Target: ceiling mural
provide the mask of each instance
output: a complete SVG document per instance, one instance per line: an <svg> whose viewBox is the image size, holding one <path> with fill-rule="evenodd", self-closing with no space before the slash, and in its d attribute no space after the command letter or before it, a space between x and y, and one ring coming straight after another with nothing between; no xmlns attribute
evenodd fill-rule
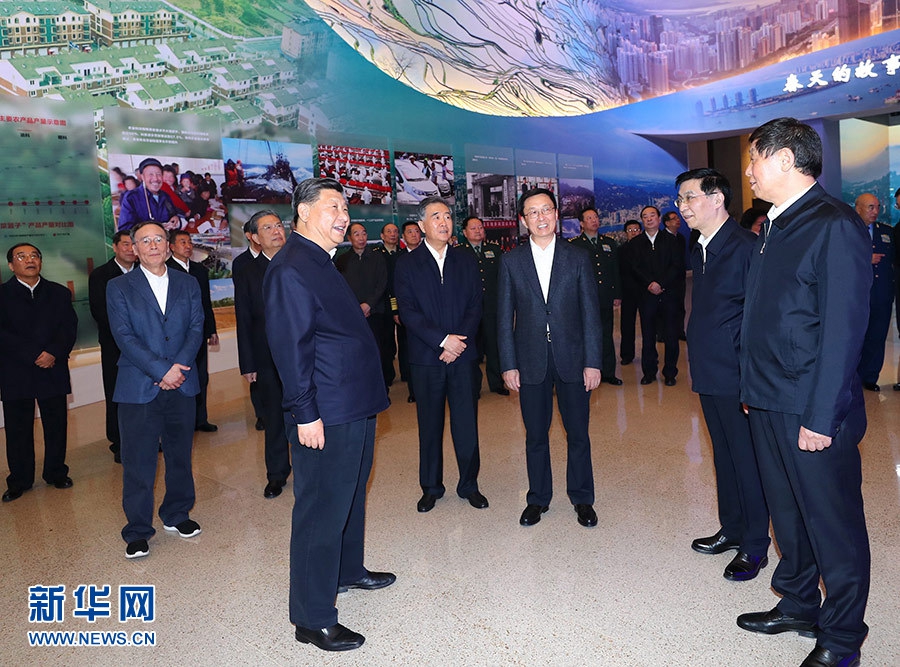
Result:
<svg viewBox="0 0 900 667"><path fill-rule="evenodd" d="M467 110L499 116L578 116L691 88L898 27L898 0L864 3L857 0L783 0L749 6L730 0L714 4L674 0L664 9L652 8L653 2L610 3L605 0L369 0L306 0L308 5L348 44L392 78L436 99Z"/></svg>

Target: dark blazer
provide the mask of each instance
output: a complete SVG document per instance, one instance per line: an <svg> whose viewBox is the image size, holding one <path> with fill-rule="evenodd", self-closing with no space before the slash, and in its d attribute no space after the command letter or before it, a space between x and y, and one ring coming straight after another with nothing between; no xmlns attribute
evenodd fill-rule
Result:
<svg viewBox="0 0 900 667"><path fill-rule="evenodd" d="M114 257L106 263L94 269L89 276L89 304L91 315L97 324L98 332L98 339L100 346L104 348L110 346L118 353L118 349L110 329L107 311L106 288L109 281L124 274ZM133 268L137 269L137 263Z"/></svg>
<svg viewBox="0 0 900 667"><path fill-rule="evenodd" d="M168 270L169 282L166 305L166 314L162 313L143 270L138 266L133 271L110 281L107 288L107 305L112 333L120 349L119 368L113 400L118 403L146 404L152 401L161 390L157 384L176 362L189 367L184 383L176 390L188 396L194 396L200 391L195 359L203 338L203 315L198 283L183 272Z"/></svg>
<svg viewBox="0 0 900 667"><path fill-rule="evenodd" d="M628 242L628 257L633 279L638 293L643 296L649 294L647 288L651 282L658 282L664 290L672 290L685 280L684 248L673 235L661 227L652 245L645 231Z"/></svg>
<svg viewBox="0 0 900 667"><path fill-rule="evenodd" d="M388 269L384 254L367 246L360 257L352 248L335 259L335 266L350 286L360 304L367 303L370 307L372 313L383 314L386 310L385 296L388 284Z"/></svg>
<svg viewBox="0 0 900 667"><path fill-rule="evenodd" d="M544 301L529 241L523 243L503 256L500 269L498 301L498 332L501 372L518 368L522 384L537 384L543 381L548 368L547 347L548 325L555 367L564 383L582 382L584 368L601 368L602 351L601 324L596 278L589 254L583 249L556 239L547 303Z"/></svg>
<svg viewBox="0 0 900 667"><path fill-rule="evenodd" d="M471 245L464 237L453 250L469 254L475 259L479 269L483 291L483 313L487 315L497 315L497 293L498 289L500 260L503 253L500 245L486 241L482 242L482 251L479 256Z"/></svg>
<svg viewBox="0 0 900 667"><path fill-rule="evenodd" d="M33 298L30 290L13 277L0 286L0 396L4 401L45 398L71 393L68 358L75 344L77 333L77 317L72 304L72 294L66 287L42 278L35 289ZM54 366L46 369L38 367L34 362L43 351L52 354L56 360Z"/></svg>
<svg viewBox="0 0 900 667"><path fill-rule="evenodd" d="M248 248L232 259L232 279L236 279L242 271L244 269L255 259L249 248Z"/></svg>
<svg viewBox="0 0 900 667"><path fill-rule="evenodd" d="M395 274L395 285L401 318L408 331L409 360L411 364L430 365L444 365L439 358L442 351L440 344L448 334L467 336L467 346L458 361L475 362L478 358L475 341L482 314L483 292L479 272L473 257L447 247L442 279L436 262L424 241L414 251L405 253L398 259Z"/></svg>
<svg viewBox="0 0 900 667"><path fill-rule="evenodd" d="M876 222L874 226L871 243L873 253L881 253L885 255L879 263L872 265L873 282L870 294L871 305L880 305L885 306L889 309L895 294L895 277L896 249L894 241L894 228L884 223Z"/></svg>
<svg viewBox="0 0 900 667"><path fill-rule="evenodd" d="M321 418L325 426L340 425L375 415L389 406L381 370L379 353L374 337L350 288L334 266L329 253L296 232L291 232L285 245L270 262L263 281L267 335L270 349L284 387L283 407L290 413L293 424L307 424Z"/></svg>
<svg viewBox="0 0 900 667"><path fill-rule="evenodd" d="M693 274L691 315L688 323L687 340L693 390L699 394L737 397L740 392L740 338L747 278L751 257L757 236L742 227L730 216L708 244L705 263L700 243L694 245L691 256Z"/></svg>
<svg viewBox="0 0 900 667"><path fill-rule="evenodd" d="M190 260L188 273L196 279L199 283L203 314L204 314L203 333L204 340L206 340L211 336L217 332L216 325L215 316L212 308L209 281L209 275L208 271L202 264ZM170 256L166 263L168 267L180 272L185 272L183 266Z"/></svg>
<svg viewBox="0 0 900 667"><path fill-rule="evenodd" d="M266 370L275 372L274 362L270 353L266 331L265 304L263 297L263 280L270 261L261 253L257 258L250 260L238 274L234 275L234 297L240 374L244 374Z"/></svg>
<svg viewBox="0 0 900 667"><path fill-rule="evenodd" d="M817 183L782 214L758 238L751 261L741 339L741 400L752 407L801 416L801 425L814 432L831 437L852 408L864 405L857 369L869 314L869 293L872 281L871 242L865 225L851 208L828 194Z"/></svg>
<svg viewBox="0 0 900 667"><path fill-rule="evenodd" d="M584 233L569 240L571 244L584 249L591 255L601 300L605 302L610 302L615 299L621 299L622 293L619 260L618 245L614 239L606 235L598 234L596 245Z"/></svg>

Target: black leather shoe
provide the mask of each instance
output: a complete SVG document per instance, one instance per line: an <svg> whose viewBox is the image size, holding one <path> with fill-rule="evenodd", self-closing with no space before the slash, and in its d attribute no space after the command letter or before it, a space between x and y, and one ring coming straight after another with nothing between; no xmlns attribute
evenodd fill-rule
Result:
<svg viewBox="0 0 900 667"><path fill-rule="evenodd" d="M112 443L108 446L110 451L114 456L114 463L121 463L121 448L119 443Z"/></svg>
<svg viewBox="0 0 900 667"><path fill-rule="evenodd" d="M755 557L743 552L739 552L724 570L724 578L733 581L745 581L753 579L758 575L760 570L768 564L767 556Z"/></svg>
<svg viewBox="0 0 900 667"><path fill-rule="evenodd" d="M641 386L642 385L648 385L653 383L657 380L655 376L652 376L644 375L640 381Z"/></svg>
<svg viewBox="0 0 900 667"><path fill-rule="evenodd" d="M623 381L613 375L602 378L602 382L615 386L619 386L623 384Z"/></svg>
<svg viewBox="0 0 900 667"><path fill-rule="evenodd" d="M58 489L67 489L73 487L73 480L69 477L65 477L65 478L58 480L53 483L53 486Z"/></svg>
<svg viewBox="0 0 900 667"><path fill-rule="evenodd" d="M218 429L217 425L207 422L205 423L196 425L195 431L208 432L216 432Z"/></svg>
<svg viewBox="0 0 900 667"><path fill-rule="evenodd" d="M816 646L801 664L800 667L858 667L860 664L860 652L858 651L848 656L840 656L827 649L820 646Z"/></svg>
<svg viewBox="0 0 900 667"><path fill-rule="evenodd" d="M664 385L667 386L675 386L677 382L675 377L666 377L664 381Z"/></svg>
<svg viewBox="0 0 900 667"><path fill-rule="evenodd" d="M577 514L577 519L579 524L585 527L593 527L597 525L598 519L596 513L591 505L585 504L575 504L574 508Z"/></svg>
<svg viewBox="0 0 900 667"><path fill-rule="evenodd" d="M900 391L900 382L896 383L892 387L894 391Z"/></svg>
<svg viewBox="0 0 900 667"><path fill-rule="evenodd" d="M769 611L742 614L737 617L737 626L749 631L766 634L776 634L793 631L804 637L816 637L818 630L817 624L813 622L795 618L785 615L776 607Z"/></svg>
<svg viewBox="0 0 900 667"><path fill-rule="evenodd" d="M477 509L483 509L488 507L489 505L488 501L484 495L477 491L469 495L467 499L471 506Z"/></svg>
<svg viewBox="0 0 900 667"><path fill-rule="evenodd" d="M274 480L268 482L264 490L264 498L274 498L278 496L282 493L282 490L286 483L284 480Z"/></svg>
<svg viewBox="0 0 900 667"><path fill-rule="evenodd" d="M633 364L633 359L627 359L629 360L621 359L620 361L620 365L625 366L630 365L632 362Z"/></svg>
<svg viewBox="0 0 900 667"><path fill-rule="evenodd" d="M549 508L548 506L544 506L532 504L528 504L522 513L519 521L520 525L527 526L533 525L537 523L541 520L541 514L547 512Z"/></svg>
<svg viewBox="0 0 900 667"><path fill-rule="evenodd" d="M709 537L702 538L698 538L692 541L691 548L700 553L712 555L719 554L729 550L738 550L740 546L739 542L731 540L724 536L720 529L717 533Z"/></svg>
<svg viewBox="0 0 900 667"><path fill-rule="evenodd" d="M17 490L9 489L2 495L2 502L10 502L15 500L21 497L26 489L24 490Z"/></svg>
<svg viewBox="0 0 900 667"><path fill-rule="evenodd" d="M880 386L876 383L871 383L864 382L862 385L864 389L869 391L876 392L880 392Z"/></svg>
<svg viewBox="0 0 900 667"><path fill-rule="evenodd" d="M417 504L417 511L421 513L428 512L434 508L437 497L433 495L428 493L424 493L420 499Z"/></svg>
<svg viewBox="0 0 900 667"><path fill-rule="evenodd" d="M263 431L265 430L265 426L263 421L261 418L257 418L255 425L255 430L258 431Z"/></svg>
<svg viewBox="0 0 900 667"><path fill-rule="evenodd" d="M491 391L497 394L504 396L508 396L510 395L510 391L505 387L501 387Z"/></svg>
<svg viewBox="0 0 900 667"><path fill-rule="evenodd" d="M338 585L338 593L342 593L351 589L374 590L380 589L388 586L396 581L396 575L392 573L382 572L373 572L367 571L366 575L356 581L349 584Z"/></svg>
<svg viewBox="0 0 900 667"><path fill-rule="evenodd" d="M415 403L416 401L415 396L411 394L410 394L407 399L407 402L410 403Z"/></svg>
<svg viewBox="0 0 900 667"><path fill-rule="evenodd" d="M296 626L295 636L298 642L312 644L320 649L327 651L342 651L355 649L361 646L365 640L364 636L351 630L338 623L322 629L313 630Z"/></svg>

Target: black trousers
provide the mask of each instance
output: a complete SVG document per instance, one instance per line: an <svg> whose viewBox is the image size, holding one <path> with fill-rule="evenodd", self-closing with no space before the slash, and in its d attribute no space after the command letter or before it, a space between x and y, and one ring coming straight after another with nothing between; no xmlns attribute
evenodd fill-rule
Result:
<svg viewBox="0 0 900 667"><path fill-rule="evenodd" d="M289 444L285 429L284 412L282 407L283 393L283 388L276 369L273 367L268 369L262 369L257 372L257 379L256 383L265 430L264 456L268 481L286 481L291 472L289 452Z"/></svg>
<svg viewBox="0 0 900 667"><path fill-rule="evenodd" d="M366 488L373 461L376 420L375 416L324 428L326 445L320 450L299 445L296 425L287 421L285 425L295 466L290 561L289 613L292 624L309 629L319 629L338 623L335 601L338 586L356 581L364 576L364 533Z"/></svg>
<svg viewBox="0 0 900 667"><path fill-rule="evenodd" d="M750 409L750 422L762 480L781 559L772 577L772 588L783 597L776 606L785 615L816 622L820 629L816 643L838 655L848 655L858 650L868 631L864 618L870 579L870 553L861 492L861 461L858 447L867 425L864 405L851 409L828 448L817 452L799 450L798 439L801 419L799 415ZM819 585L820 576L828 595L822 603Z"/></svg>
<svg viewBox="0 0 900 667"><path fill-rule="evenodd" d="M209 382L208 361L208 341L204 339L198 351L195 362L197 367L200 390L195 399L196 403L195 408L196 426L202 424L208 423L207 398L207 391Z"/></svg>
<svg viewBox="0 0 900 667"><path fill-rule="evenodd" d="M678 304L676 290L654 295L649 292L641 298L639 305L641 322L642 344L641 363L644 376L655 377L658 371L659 361L656 345L657 337L657 315L661 318L663 328L662 335L665 349L662 373L665 378L676 378L678 371L677 364L679 356Z"/></svg>
<svg viewBox="0 0 900 667"><path fill-rule="evenodd" d="M118 406L113 400L118 371L117 363L121 354L117 346L101 346L101 368L106 410L106 436L112 445L112 451L118 451L120 446L120 437L118 419Z"/></svg>
<svg viewBox="0 0 900 667"><path fill-rule="evenodd" d="M520 388L520 405L526 432L526 460L529 484L529 488L526 498L528 504L548 506L552 497L552 474L551 470L549 432L552 420L554 387L567 439L567 493L572 504L594 504L594 483L591 456L591 445L588 431L591 393L586 391L583 382L568 383L561 380L557 372L551 349L548 343L548 370L543 382L539 384L522 384Z"/></svg>
<svg viewBox="0 0 900 667"><path fill-rule="evenodd" d="M397 355L401 381L407 382L409 395L415 397L412 377L411 379L408 349L408 335L406 327L402 323L397 326L397 342L398 350Z"/></svg>
<svg viewBox="0 0 900 667"><path fill-rule="evenodd" d="M376 338L378 342L383 378L387 387L391 386L396 377L393 360L397 352L397 348L395 334L395 324L392 313L388 310L385 314L378 314L379 324L376 334Z"/></svg>
<svg viewBox="0 0 900 667"><path fill-rule="evenodd" d="M25 491L33 486L35 474L35 451L34 440L35 400L40 408L45 450L42 478L49 484L64 480L68 475L69 468L65 463L67 439L67 411L66 394L38 399L6 400L2 401L6 435L6 449L8 465L10 473L7 479L7 488L12 491Z"/></svg>
<svg viewBox="0 0 900 667"><path fill-rule="evenodd" d="M634 295L623 294L620 312L620 358L623 363L629 363L635 358L635 347L636 323L638 308L638 300Z"/></svg>
<svg viewBox="0 0 900 667"><path fill-rule="evenodd" d="M604 379L615 376L616 366L615 350L613 340L613 333L614 311L612 299L601 296L599 303L600 307L602 344L601 373ZM632 347L634 343L634 338L632 334ZM634 320L632 320L632 328L634 325Z"/></svg>
<svg viewBox="0 0 900 667"><path fill-rule="evenodd" d="M410 373L416 388L416 401L419 436L420 466L419 470L420 484L423 492L442 498L445 490L442 480L443 474L443 437L445 421L445 407L449 405L451 433L459 471L458 496L465 498L478 490L477 478L480 467L477 420L477 400L474 390L475 362L456 361L450 364L428 365L410 364Z"/></svg>
<svg viewBox="0 0 900 667"><path fill-rule="evenodd" d="M766 555L770 542L769 533L769 515L760 478L756 455L752 441L748 417L744 412L739 396L716 396L700 394L700 401L712 444L717 490L719 520L723 534L729 538L740 542L741 551L757 558Z"/></svg>

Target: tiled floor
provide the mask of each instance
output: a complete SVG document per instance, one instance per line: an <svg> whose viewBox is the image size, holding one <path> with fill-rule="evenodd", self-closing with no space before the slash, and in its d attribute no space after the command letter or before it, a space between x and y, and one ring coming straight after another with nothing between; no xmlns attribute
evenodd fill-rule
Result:
<svg viewBox="0 0 900 667"><path fill-rule="evenodd" d="M254 430L245 386L236 370L212 376L209 411L219 433L198 434L193 455L198 499L192 516L203 525L201 536L187 541L158 530L148 558L127 562L122 541L121 470L107 450L100 403L71 411L69 464L75 488L61 491L42 485L0 510L0 664L11 665L426 665L797 666L815 644L794 634L771 637L749 634L734 625L739 612L770 609L777 601L768 584L775 559L756 581L732 584L721 575L732 554L702 557L689 549L691 539L717 530L713 469L709 442L683 360L677 387L640 386L638 366L622 368L623 387L602 386L592 397L592 433L599 527L581 528L565 496L563 431L557 418L552 433L556 498L538 526L518 526L526 491L522 428L517 399L486 393L480 403L481 485L491 508L477 511L450 491L429 514L417 514L417 446L414 406L407 404L404 384L394 385L394 405L379 418L376 457L368 503L367 566L397 572L397 584L376 592L352 591L338 597L340 621L367 636L365 646L352 653L329 655L295 641L287 612L288 554L292 494L266 501L262 434ZM894 367L882 374L885 392L866 395L870 427L863 443L864 489L873 556L872 587L867 617L871 630L862 652L865 666L900 666L900 556L900 394L890 390ZM73 590L81 584L110 584L113 595L124 584L155 584L156 621L119 623L114 617L90 623L74 616ZM29 648L27 632L39 629L71 631L154 631L156 647ZM29 585L67 585L65 620L57 624L29 624ZM446 486L455 487L455 466L448 443L445 453ZM889 366L900 350L888 343Z"/></svg>

